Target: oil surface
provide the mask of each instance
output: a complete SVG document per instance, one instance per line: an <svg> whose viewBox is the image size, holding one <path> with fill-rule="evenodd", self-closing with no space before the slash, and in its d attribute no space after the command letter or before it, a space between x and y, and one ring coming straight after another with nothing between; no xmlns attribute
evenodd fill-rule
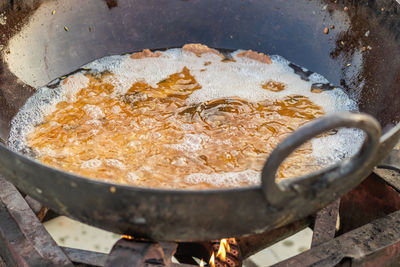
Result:
<svg viewBox="0 0 400 267"><path fill-rule="evenodd" d="M305 123L324 114L324 110L303 95L290 95L278 100L249 101L238 97L222 98L192 104L186 101L191 94L202 88L188 68L184 67L181 71L170 75L155 86L142 82L134 82L129 90L123 94L115 94L114 86L108 82L113 74L104 74L99 77L86 73L89 83L76 94L73 101L62 101L57 104L55 110L44 118L44 121L29 134L27 140L29 146L37 155L38 160L46 164L87 177L134 185L149 187L178 188L208 188L242 186L257 183L257 177L269 153L289 134ZM277 178L296 176L317 167L313 162L311 143L308 143L298 150L281 166ZM208 179L214 175L223 175L239 172L243 175L234 183ZM278 82L269 81L259 86L265 90L278 91L285 90L285 84Z"/></svg>
<svg viewBox="0 0 400 267"><path fill-rule="evenodd" d="M253 51L238 50L224 55L218 50L199 44L188 44L180 48L157 51L144 50L133 54L109 56L91 62L69 75L61 77L38 89L27 101L13 119L7 144L14 151L26 154L45 164L90 178L138 186L183 189L198 189L235 187L259 184L261 170L267 157L280 142L300 126L322 115L340 111L358 111L357 103L340 88L332 87L324 77L300 67L293 69L291 62L277 55L271 56ZM362 132L352 129L339 129L334 134L322 135L303 145L282 164L277 175L277 180L306 174L339 161L357 152L363 141ZM329 89L317 93L312 90L314 84L327 84ZM299 68L308 76L297 74Z"/></svg>

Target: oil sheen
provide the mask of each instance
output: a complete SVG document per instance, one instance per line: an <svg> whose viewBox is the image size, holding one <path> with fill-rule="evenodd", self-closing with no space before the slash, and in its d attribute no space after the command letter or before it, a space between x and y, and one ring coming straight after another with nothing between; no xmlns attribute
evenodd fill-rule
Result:
<svg viewBox="0 0 400 267"><path fill-rule="evenodd" d="M273 57L269 63L263 54L248 54L237 52L230 55L229 60L217 51L181 49L172 49L164 52L153 53L146 51L127 56L115 56L95 61L79 71L60 80L58 86L47 86L38 91L15 118L9 144L17 150L28 149L36 159L47 165L90 178L144 187L187 189L223 188L252 185L260 183L260 172L267 157L282 140L302 125L325 114L338 110L355 110L357 105L340 89L325 92L313 93L310 88L313 81L304 81L289 69L287 63L280 57ZM315 143L308 142L291 155L281 166L276 179L298 176L317 169L335 159L322 157L321 147L325 146L333 151L342 145L337 138L361 139L358 132L340 131L333 136L328 134L319 137ZM342 158L358 148L354 141L356 148L350 147L329 157ZM26 117L36 113L34 121L29 123ZM15 129L25 123L26 132ZM310 79L318 81L324 78L316 75Z"/></svg>

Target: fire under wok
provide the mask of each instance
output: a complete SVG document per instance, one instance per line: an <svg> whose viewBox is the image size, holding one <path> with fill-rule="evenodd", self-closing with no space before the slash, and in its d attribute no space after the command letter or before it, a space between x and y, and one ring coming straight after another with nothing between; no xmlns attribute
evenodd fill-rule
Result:
<svg viewBox="0 0 400 267"><path fill-rule="evenodd" d="M399 4L395 1L331 1L316 0L288 1L280 0L262 1L168 0L49 1L39 0L19 1L0 1L0 47L2 57L0 75L0 167L0 173L24 192L60 214L115 232L159 240L206 240L258 233L281 226L313 213L349 191L363 180L372 170L393 148L400 136L400 23ZM12 118L36 89L56 78L71 72L86 63L105 56L141 50L174 47L179 47L187 43L202 43L211 47L230 50L251 49L269 54L278 54L299 65L323 75L332 83L342 86L351 97L357 100L362 114L340 113L320 118L299 129L277 147L266 162L262 174L262 182L260 186L215 190L168 190L134 187L88 179L45 166L23 155L11 151L6 145ZM302 143L326 131L341 127L354 127L365 131L366 139L359 152L354 156L319 172L281 182L275 184L275 174L281 162ZM323 34L326 27L330 29L328 34Z"/></svg>

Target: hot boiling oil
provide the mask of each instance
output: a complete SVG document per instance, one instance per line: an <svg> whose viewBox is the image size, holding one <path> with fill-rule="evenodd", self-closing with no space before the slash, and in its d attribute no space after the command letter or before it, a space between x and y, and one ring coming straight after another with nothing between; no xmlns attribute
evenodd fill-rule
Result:
<svg viewBox="0 0 400 267"><path fill-rule="evenodd" d="M135 82L125 94L116 93L112 84L107 79L112 73L104 74L100 76L88 74L89 84L78 92L73 101L63 101L58 103L55 110L44 118L43 123L35 127L27 139L28 145L37 154L37 159L48 165L91 178L146 187L179 188L202 188L231 187L230 183L212 183L204 177L233 172L253 171L260 172L269 153L289 134L309 121L324 114L323 109L304 96L292 95L276 100L249 101L236 97L216 99L193 104L186 101L193 92L202 88L186 66L181 71L170 75L155 86L142 82ZM295 152L280 168L277 178L296 176L317 168L313 163L312 146L308 143ZM285 85L272 80L260 85L261 88L275 92L285 90ZM237 186L245 186L255 182L244 179L238 182Z"/></svg>

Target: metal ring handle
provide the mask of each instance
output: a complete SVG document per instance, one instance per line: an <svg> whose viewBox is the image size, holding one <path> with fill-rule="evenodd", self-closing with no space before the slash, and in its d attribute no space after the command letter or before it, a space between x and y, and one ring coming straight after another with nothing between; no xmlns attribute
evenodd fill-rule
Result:
<svg viewBox="0 0 400 267"><path fill-rule="evenodd" d="M346 179L360 168L371 162L378 147L381 133L380 124L372 116L358 113L342 112L328 115L327 115L312 121L302 126L277 146L270 155L265 164L262 171L262 182L261 184L264 195L269 204L278 207L284 204L288 199L293 198L299 195L312 195L312 185L316 183L323 183L327 186L334 181L341 178ZM362 130L366 133L366 137L362 146L358 152L352 157L332 166L304 176L285 180L278 184L275 181L276 173L282 162L297 148L307 141L329 130L342 127L351 128L357 128Z"/></svg>

